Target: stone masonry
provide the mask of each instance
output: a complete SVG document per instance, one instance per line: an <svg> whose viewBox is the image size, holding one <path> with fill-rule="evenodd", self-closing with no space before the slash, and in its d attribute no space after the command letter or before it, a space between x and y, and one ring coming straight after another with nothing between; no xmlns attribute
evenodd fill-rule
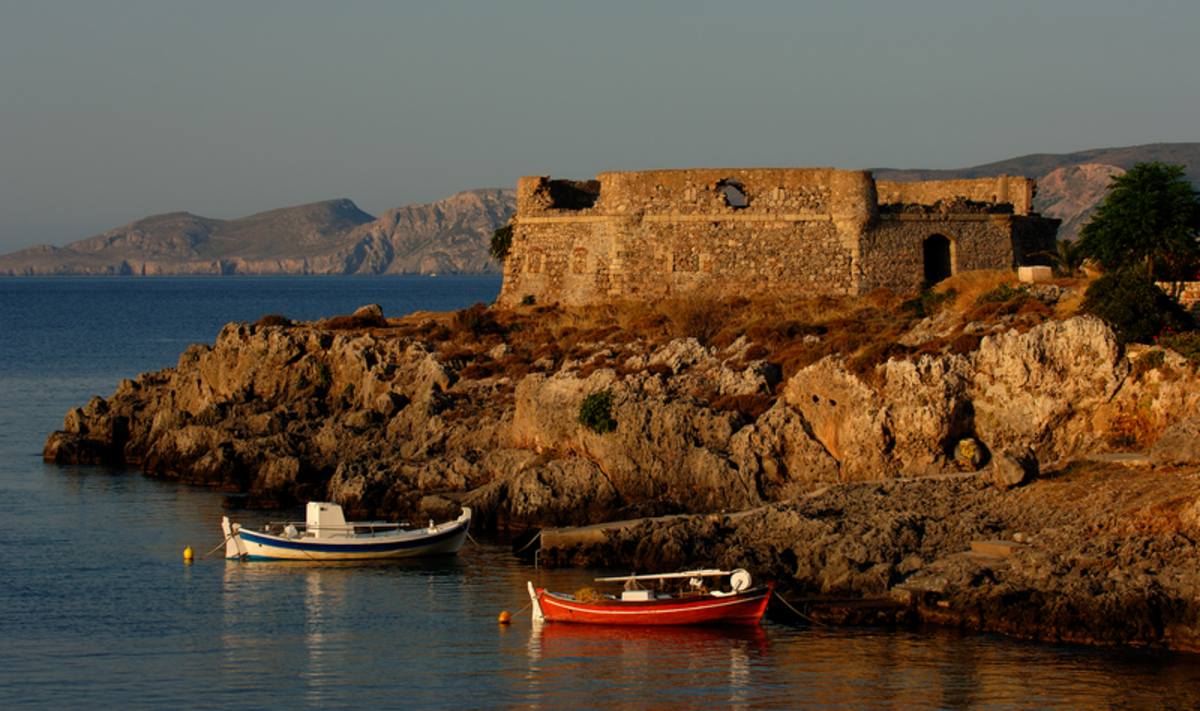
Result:
<svg viewBox="0 0 1200 711"><path fill-rule="evenodd" d="M589 181L552 180L547 176L521 177L500 303L511 307L532 296L536 303L584 304L613 299L649 300L694 293L720 295L768 293L804 296L861 294L882 286L905 292L967 270L1016 268L1039 251L1052 250L1059 221L1040 217L1032 209L1035 181L1006 175L990 179L909 183L876 182L870 172L805 167L801 169L707 169L604 173Z"/></svg>

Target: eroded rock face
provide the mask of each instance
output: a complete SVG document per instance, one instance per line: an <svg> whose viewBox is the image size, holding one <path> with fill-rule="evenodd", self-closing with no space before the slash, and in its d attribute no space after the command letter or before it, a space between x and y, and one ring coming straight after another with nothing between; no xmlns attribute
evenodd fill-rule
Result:
<svg viewBox="0 0 1200 711"><path fill-rule="evenodd" d="M122 382L115 394L69 411L43 451L47 461L139 463L146 473L242 494L247 507L286 507L317 498L339 502L351 517L447 518L469 504L482 526L566 526L677 513L703 514L630 527L591 548L546 553L544 563L621 564L646 571L695 566L744 567L808 595L874 597L904 586L948 604L921 607L922 618L1036 638L1103 643L1126 641L1197 649L1200 588L1193 542L1200 534L1200 490L1189 476L1170 477L1170 468L1197 464L1199 384L1193 368L1178 354L1138 346L1126 353L1099 320L1083 317L985 336L978 352L889 362L859 374L836 358L822 359L780 384L778 367L764 361L745 362L744 341L718 352L688 338L649 348L617 364L602 343L593 354L560 363L545 358L515 380L503 374L480 376L432 343L375 332L347 333L309 324L288 327L229 324L213 345L191 346L173 368ZM1152 441L1165 432L1150 453L1159 470L1074 484L1054 478L1077 454L1109 451L1134 433ZM1010 537L1019 532L1033 536L1002 568L961 556L974 538ZM616 429L599 434L578 421L584 398L607 390ZM718 405L741 396L770 404L757 417ZM1120 612L1128 622L1061 624L1054 620L1101 620ZM496 361L512 356L503 343L486 351Z"/></svg>
<svg viewBox="0 0 1200 711"><path fill-rule="evenodd" d="M151 474L248 494L247 506L287 506L312 498L328 498L366 516L417 515L426 498L440 506L453 499L473 505L481 521L499 525L566 525L647 514L739 510L794 497L821 485L958 472L954 446L968 438L978 441L985 467L994 453L1032 451L1013 460L1022 472L1087 451L1105 451L1112 424L1141 416L1161 430L1195 410L1199 390L1190 369L1175 355L1135 377L1111 332L1097 319L1081 317L987 336L976 353L888 362L861 376L833 357L804 368L780 387L777 367L765 361L744 362L745 342L719 352L685 338L611 364L601 343L593 356L558 364L545 362L514 382L503 376L474 378L432 343L373 332L332 331L314 324L287 327L229 324L213 345L193 345L180 357L178 367L123 382L115 395L67 412L62 430L49 436L44 457L63 462L134 462ZM616 429L600 435L579 423L580 405L588 395L609 390ZM757 417L713 406L716 398L731 396L773 398L775 403ZM1005 487L1022 483L1006 454L994 469ZM505 359L510 351L497 345L490 351ZM1162 461L1183 461L1163 448Z"/></svg>
<svg viewBox="0 0 1200 711"><path fill-rule="evenodd" d="M782 398L810 424L812 436L838 463L841 481L866 480L897 476L918 476L953 471L954 445L965 436L978 440L987 452L1029 447L1041 462L1056 462L1085 452L1108 451L1115 426L1132 419L1142 419L1156 432L1196 409L1196 376L1174 355L1161 370L1174 373L1169 379L1156 369L1140 379L1131 379L1128 358L1110 329L1095 317L1083 316L1061 321L1050 321L1021 333L1014 330L984 337L978 351L967 355L924 356L914 361L892 360L875 370L872 386L834 359L827 359L801 370L788 382Z"/></svg>
<svg viewBox="0 0 1200 711"><path fill-rule="evenodd" d="M542 564L594 564L616 560L632 570L678 570L698 567L747 568L759 579L776 581L791 599L871 599L904 597L904 618L1041 640L1104 645L1131 644L1200 650L1200 572L1196 568L1200 484L1192 477L1165 472L1094 467L1078 476L1059 472L1019 488L997 488L991 472L840 484L788 501L733 515L711 514L647 521L571 546L541 551ZM974 542L1011 542L1008 557L971 554Z"/></svg>
<svg viewBox="0 0 1200 711"><path fill-rule="evenodd" d="M1049 321L1022 334L1013 331L984 338L977 353L971 359L971 400L976 428L981 439L995 449L1014 444L1030 445L1042 458L1053 460L1067 456L1080 444L1098 438L1090 418L1095 410L1112 399L1124 382L1129 370L1123 351L1111 330L1098 317L1082 316L1063 321Z"/></svg>

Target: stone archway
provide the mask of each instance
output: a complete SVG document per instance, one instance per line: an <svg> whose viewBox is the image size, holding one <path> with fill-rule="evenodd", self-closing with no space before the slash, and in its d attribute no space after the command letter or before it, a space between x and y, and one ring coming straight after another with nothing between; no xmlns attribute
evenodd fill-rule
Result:
<svg viewBox="0 0 1200 711"><path fill-rule="evenodd" d="M953 270L951 252L951 241L942 234L934 234L927 238L923 243L924 263L924 281L930 284L935 284L948 278L953 275Z"/></svg>

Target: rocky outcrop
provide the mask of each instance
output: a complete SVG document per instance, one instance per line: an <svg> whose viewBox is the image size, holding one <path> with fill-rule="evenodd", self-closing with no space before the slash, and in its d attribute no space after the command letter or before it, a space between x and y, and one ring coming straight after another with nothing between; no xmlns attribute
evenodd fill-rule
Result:
<svg viewBox="0 0 1200 711"><path fill-rule="evenodd" d="M430 341L389 336L387 330L341 331L314 324L283 326L229 324L213 345L190 346L176 368L122 383L116 394L68 412L62 431L50 436L44 456L54 461L137 461L147 473L249 493L251 506L286 505L317 494L374 514L413 510L426 495L453 495L475 506L483 519L502 525L570 524L647 514L744 509L789 498L823 484L952 473L964 467L954 448L967 437L978 442L975 462L987 464L991 452L1021 471L1111 448L1114 429L1135 420L1157 433L1194 411L1200 393L1191 370L1171 361L1131 378L1128 357L1102 322L1089 316L986 335L975 352L886 362L867 374L853 372L837 357L819 361L780 384L778 367L764 361L744 362L744 342L718 352L688 338L641 350L618 364L607 361L613 352L598 343L585 359L537 362L517 380L474 371ZM583 399L602 390L609 394L615 430L599 434L577 421ZM740 397L775 403L757 417L726 404ZM1012 485L1024 480L1010 467L1004 476Z"/></svg>
<svg viewBox="0 0 1200 711"><path fill-rule="evenodd" d="M631 527L592 547L546 553L546 562L622 563L647 571L695 564L741 566L810 595L877 596L905 586L926 618L1033 637L1103 642L1121 639L1190 648L1197 576L1187 571L1200 516L1196 483L1168 468L1195 464L1195 410L1200 393L1195 369L1177 354L1140 346L1124 349L1102 322L1087 316L981 332L976 351L889 361L865 371L833 356L803 368L786 380L744 340L718 350L689 339L589 344L510 367L514 349L501 341L465 358L462 343L439 336L398 335L375 307L349 317L292 325L228 324L213 345L192 345L174 368L124 381L114 395L71 410L45 447L45 459L63 462L133 462L147 473L228 491L247 507L287 507L312 498L338 501L355 517L441 517L469 504L483 526L563 526L673 514L692 516ZM1081 455L1126 450L1133 441L1155 442L1153 476L1072 473ZM1033 539L1001 565L960 556L978 538L1011 538L1017 532ZM581 404L603 393L612 430L598 432L580 422ZM1129 629L1113 631L1096 620L1128 602L1137 611ZM1055 615L1081 615L1092 621L1075 627L1057 623ZM944 325L926 323L914 332L933 339ZM348 318L375 326L341 331Z"/></svg>
<svg viewBox="0 0 1200 711"><path fill-rule="evenodd" d="M129 276L221 274L409 274L498 273L501 266L490 259L488 250L493 230L507 222L515 206L514 190L477 190L463 192L434 203L394 208L375 219L346 198L276 210L234 220L221 220L180 213L153 216L63 247L38 246L0 257L0 275L124 275Z"/></svg>
<svg viewBox="0 0 1200 711"><path fill-rule="evenodd" d="M895 621L922 621L1039 640L1105 645L1146 645L1200 651L1200 571L1196 569L1200 481L1180 473L1091 465L1050 472L1028 486L1003 490L995 486L989 472L835 485L785 503L776 503L745 514L692 516L609 530L603 541L571 549L542 551L542 564L614 562L638 570L673 570L699 567L746 568L783 586L794 607L809 604L809 615L823 615L822 599L871 599ZM974 549L1005 551L1004 555L980 553Z"/></svg>

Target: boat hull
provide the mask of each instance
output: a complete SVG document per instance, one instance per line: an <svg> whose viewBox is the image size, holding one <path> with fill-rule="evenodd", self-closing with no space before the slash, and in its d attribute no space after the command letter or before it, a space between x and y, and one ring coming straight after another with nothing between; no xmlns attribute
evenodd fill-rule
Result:
<svg viewBox="0 0 1200 711"><path fill-rule="evenodd" d="M456 554L465 542L469 532L470 516L469 512L455 521L437 526L436 530L422 529L375 536L318 538L309 537L292 538L230 527L227 518L223 524L228 540L227 557L268 560L331 561L389 559Z"/></svg>
<svg viewBox="0 0 1200 711"><path fill-rule="evenodd" d="M535 597L545 621L582 624L640 626L707 625L758 625L765 612L774 584L769 584L724 597L707 595L690 598L671 598L642 601L605 600L598 602L583 602L568 596L537 589Z"/></svg>

